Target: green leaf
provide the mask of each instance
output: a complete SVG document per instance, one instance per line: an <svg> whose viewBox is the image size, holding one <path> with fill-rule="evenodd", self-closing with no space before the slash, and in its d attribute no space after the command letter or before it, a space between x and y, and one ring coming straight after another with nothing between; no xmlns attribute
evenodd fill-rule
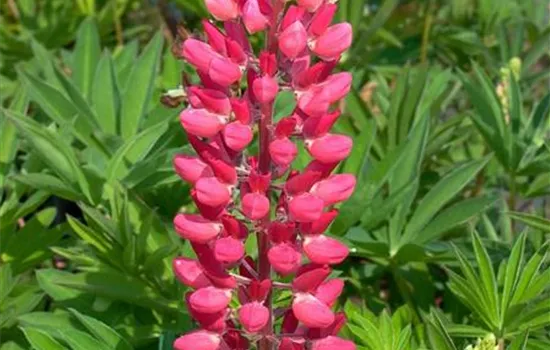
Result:
<svg viewBox="0 0 550 350"><path fill-rule="evenodd" d="M487 157L481 160L472 161L461 166L452 171L440 180L426 195L419 204L408 223L400 244L404 244L415 241L421 231L445 204L449 201L466 186L485 165L490 158Z"/></svg>
<svg viewBox="0 0 550 350"><path fill-rule="evenodd" d="M37 274L42 274L43 278L47 279L52 283L93 294L103 297L128 303L142 307L147 307L162 312L168 313L174 315L179 313L176 301L168 300L143 282L137 280L129 275L120 273L113 270L102 270L90 272L71 273L53 269L37 270Z"/></svg>
<svg viewBox="0 0 550 350"><path fill-rule="evenodd" d="M296 105L296 100L294 94L290 91L282 91L277 94L273 107L273 116L274 122L278 122L280 120L284 117L291 115Z"/></svg>
<svg viewBox="0 0 550 350"><path fill-rule="evenodd" d="M77 201L81 200L85 200L85 196L76 189L70 186L56 177L47 174L37 173L29 173L31 174L18 175L11 177L16 181L31 187L31 188L43 190L47 192L69 200Z"/></svg>
<svg viewBox="0 0 550 350"><path fill-rule="evenodd" d="M436 313L432 311L431 316L426 325L429 344L431 345L432 349L443 350L457 350L450 336L441 320Z"/></svg>
<svg viewBox="0 0 550 350"><path fill-rule="evenodd" d="M110 237L103 234L95 231L90 228L71 216L67 216L67 220L73 231L85 242L92 245L94 247L100 252L106 255L113 252L115 244Z"/></svg>
<svg viewBox="0 0 550 350"><path fill-rule="evenodd" d="M519 280L521 271L523 267L523 257L526 239L526 235L522 234L517 240L513 247L509 260L507 262L504 282L504 286L502 292L500 311L500 325L503 329L505 319L509 304Z"/></svg>
<svg viewBox="0 0 550 350"><path fill-rule="evenodd" d="M165 133L168 127L168 123L161 123L144 130L140 133L132 137L121 147L117 151L108 164L106 172L108 182L111 182L116 179L122 179L127 173L129 169L128 164L132 164L147 156L147 155L160 137Z"/></svg>
<svg viewBox="0 0 550 350"><path fill-rule="evenodd" d="M98 65L95 75L92 89L91 98L92 104L98 116L98 121L102 129L106 134L113 135L117 135L117 130L118 114L120 106L120 99L113 63L109 53L105 51Z"/></svg>
<svg viewBox="0 0 550 350"><path fill-rule="evenodd" d="M531 290L532 285L540 278L539 271L543 263L546 261L547 257L549 244L545 244L533 255L521 270L520 276L513 294L512 300L510 302L511 305L526 303L529 301L527 292Z"/></svg>
<svg viewBox="0 0 550 350"><path fill-rule="evenodd" d="M16 128L13 123L9 123L3 113L0 113L0 145L3 145L0 148L0 195L1 197L5 178L13 164L17 151L17 146L18 142L16 134ZM26 89L19 89L14 96L9 108L9 109L20 113L25 114L28 106L28 95Z"/></svg>
<svg viewBox="0 0 550 350"><path fill-rule="evenodd" d="M121 336L115 331L103 323L91 317L81 314L77 310L73 309L69 309L74 316L86 327L88 331L92 334L106 346L111 349L122 350L129 350L133 349L131 345Z"/></svg>
<svg viewBox="0 0 550 350"><path fill-rule="evenodd" d="M517 212L509 212L508 215L512 218L522 222L531 227L535 229L540 230L544 232L550 232L550 220L543 218L539 216L523 213Z"/></svg>
<svg viewBox="0 0 550 350"><path fill-rule="evenodd" d="M101 49L98 29L94 17L88 17L81 24L78 31L72 67L73 74L72 75L73 80L78 88L86 99L89 99L92 84L100 56Z"/></svg>
<svg viewBox="0 0 550 350"><path fill-rule="evenodd" d="M25 335L26 338L29 342L33 349L40 350L62 350L67 349L55 340L47 333L41 330L30 327L23 327L21 329Z"/></svg>
<svg viewBox="0 0 550 350"><path fill-rule="evenodd" d="M485 211L497 201L499 197L493 196L483 196L481 197L469 198L459 202L443 210L433 218L417 236L415 242L419 244L429 242L435 239L442 234L455 227L466 222L474 217L478 216Z"/></svg>
<svg viewBox="0 0 550 350"><path fill-rule="evenodd" d="M482 288L486 296L492 317L493 322L499 319L500 311L500 305L498 305L498 288L492 262L478 234L474 232L472 237L474 250L479 270L479 275L481 280Z"/></svg>
<svg viewBox="0 0 550 350"><path fill-rule="evenodd" d="M4 110L5 115L14 123L19 130L26 138L40 156L42 161L46 164L59 176L65 181L71 184L78 184L87 198L91 199L92 197L88 190L88 185L75 154L73 153L73 149L64 141L60 135L42 127L42 126L33 120L25 116Z"/></svg>
<svg viewBox="0 0 550 350"><path fill-rule="evenodd" d="M122 103L120 119L120 131L122 136L127 140L133 137L138 131L143 118L147 112L152 94L156 72L162 50L163 42L163 37L161 33L157 33L144 50L144 51L134 66L131 74L125 86L122 98Z"/></svg>

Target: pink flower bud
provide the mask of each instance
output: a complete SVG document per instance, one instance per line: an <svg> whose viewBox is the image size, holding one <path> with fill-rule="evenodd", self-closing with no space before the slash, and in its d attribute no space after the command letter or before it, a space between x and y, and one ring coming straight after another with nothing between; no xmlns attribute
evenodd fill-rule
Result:
<svg viewBox="0 0 550 350"><path fill-rule="evenodd" d="M221 340L220 336L215 333L202 330L190 333L189 333L176 339L173 345L175 350L221 350L220 346Z"/></svg>
<svg viewBox="0 0 550 350"><path fill-rule="evenodd" d="M304 350L305 348L304 342L302 339L301 341L297 339L286 337L282 339L280 344L279 345L278 350Z"/></svg>
<svg viewBox="0 0 550 350"><path fill-rule="evenodd" d="M182 48L182 55L185 60L189 63L194 66L199 70L203 72L208 72L211 63L214 58L219 56L209 45L201 41L191 38L189 38L183 43Z"/></svg>
<svg viewBox="0 0 550 350"><path fill-rule="evenodd" d="M226 120L223 116L209 112L204 109L200 109L186 108L180 115L180 121L184 129L189 133L197 136L209 138L215 136L218 132L222 130L225 124Z"/></svg>
<svg viewBox="0 0 550 350"><path fill-rule="evenodd" d="M348 157L351 151L353 140L347 136L341 135L328 134L320 138L312 140L306 142L306 147L313 158L323 163L331 163L338 162Z"/></svg>
<svg viewBox="0 0 550 350"><path fill-rule="evenodd" d="M196 98L200 100L202 107L207 109L208 111L223 115L229 115L231 111L231 104L229 99L226 94L218 90L200 88L193 86L188 89L188 93L193 94Z"/></svg>
<svg viewBox="0 0 550 350"><path fill-rule="evenodd" d="M292 282L292 286L295 291L302 292L314 292L323 282L331 273L331 269L327 266L319 265L311 263L303 266L298 270L296 277Z"/></svg>
<svg viewBox="0 0 550 350"><path fill-rule="evenodd" d="M192 242L193 249L196 253L199 260L204 269L206 276L211 280L213 285L222 288L234 289L237 285L235 278L229 274L227 272L220 263L216 260L212 248L207 244L198 244Z"/></svg>
<svg viewBox="0 0 550 350"><path fill-rule="evenodd" d="M343 72L331 75L321 84L323 96L331 103L337 102L346 96L349 92L351 88L352 79L352 75L347 72Z"/></svg>
<svg viewBox="0 0 550 350"><path fill-rule="evenodd" d="M237 121L229 124L225 127L223 131L223 135L225 143L228 147L234 151L239 152L246 148L253 138L253 133L250 126L242 124L242 123Z"/></svg>
<svg viewBox="0 0 550 350"><path fill-rule="evenodd" d="M206 35L209 44L215 51L224 56L228 55L227 54L226 43L225 45L226 36L214 25L206 20L202 21L204 31Z"/></svg>
<svg viewBox="0 0 550 350"><path fill-rule="evenodd" d="M329 98L323 94L323 90L318 88L314 88L316 89L311 89L303 93L299 93L297 97L297 104L300 109L308 115L313 117L317 117L325 113L329 110L331 103L331 98Z"/></svg>
<svg viewBox="0 0 550 350"><path fill-rule="evenodd" d="M269 146L269 152L272 159L275 164L282 166L288 166L293 162L297 155L298 151L296 146L291 140L286 137L282 138L279 138L272 141Z"/></svg>
<svg viewBox="0 0 550 350"><path fill-rule="evenodd" d="M328 336L328 337L314 341L311 349L314 350L356 350L356 346L352 341L346 340L333 336Z"/></svg>
<svg viewBox="0 0 550 350"><path fill-rule="evenodd" d="M242 199L242 208L243 214L252 220L259 220L265 217L269 212L270 205L269 200L264 194L258 193L249 193L244 195Z"/></svg>
<svg viewBox="0 0 550 350"><path fill-rule="evenodd" d="M349 250L346 245L335 239L322 235L318 235L316 236L305 236L303 243L303 250L307 257L314 263L324 265L326 264L331 265L340 263L349 255Z"/></svg>
<svg viewBox="0 0 550 350"><path fill-rule="evenodd" d="M323 200L326 206L347 200L352 194L355 188L356 182L355 176L350 174L340 174L336 175L333 175L326 179L317 183L311 188L310 192Z"/></svg>
<svg viewBox="0 0 550 350"><path fill-rule="evenodd" d="M275 78L267 75L258 78L254 80L252 88L254 93L255 98L261 103L268 103L272 102L275 98L278 92L279 86Z"/></svg>
<svg viewBox="0 0 550 350"><path fill-rule="evenodd" d="M198 290L192 293L189 299L189 305L196 311L201 313L210 314L219 312L225 310L229 304L231 297L231 291L226 289L222 289L214 287L205 287Z"/></svg>
<svg viewBox="0 0 550 350"><path fill-rule="evenodd" d="M312 42L311 47L310 45L311 50L321 58L325 60L332 60L336 59L351 46L353 32L350 23L339 23L328 28L322 35Z"/></svg>
<svg viewBox="0 0 550 350"><path fill-rule="evenodd" d="M253 34L263 30L267 27L269 21L265 15L261 12L258 0L246 0L243 7L242 12L243 21L246 28L250 34Z"/></svg>
<svg viewBox="0 0 550 350"><path fill-rule="evenodd" d="M228 215L224 215L222 218L222 223L227 233L227 235L240 240L245 240L248 236L248 230L245 224L232 216Z"/></svg>
<svg viewBox="0 0 550 350"><path fill-rule="evenodd" d="M324 205L323 200L315 196L308 193L304 193L292 198L288 203L289 212L292 220L299 222L311 222L319 219L323 211Z"/></svg>
<svg viewBox="0 0 550 350"><path fill-rule="evenodd" d="M275 131L275 136L278 138L288 137L292 135L296 129L296 125L298 124L298 117L292 116L288 117L286 117L282 119L277 123Z"/></svg>
<svg viewBox="0 0 550 350"><path fill-rule="evenodd" d="M246 63L248 58L246 53L240 44L234 40L233 39L227 38L225 43L227 50L227 54L230 59L234 62L241 66L246 66Z"/></svg>
<svg viewBox="0 0 550 350"><path fill-rule="evenodd" d="M231 192L227 185L223 184L215 177L206 177L198 180L195 185L195 189L197 193L197 198L200 202L210 206L215 207L221 205L226 205L231 199Z"/></svg>
<svg viewBox="0 0 550 350"><path fill-rule="evenodd" d="M281 22L280 29L282 31L283 31L296 21L301 21L303 18L305 14L305 9L294 5L291 5L286 12Z"/></svg>
<svg viewBox="0 0 550 350"><path fill-rule="evenodd" d="M240 67L235 63L226 58L213 58L208 69L208 75L213 81L221 86L226 87L240 80L242 75Z"/></svg>
<svg viewBox="0 0 550 350"><path fill-rule="evenodd" d="M308 29L309 33L315 36L319 36L325 32L332 21L335 14L337 10L337 5L329 3L325 3L316 13L313 18L311 23Z"/></svg>
<svg viewBox="0 0 550 350"><path fill-rule="evenodd" d="M329 132L332 127L340 115L341 114L340 110L336 110L336 111L329 113L323 115L317 118L308 118L305 122L303 128L304 137L309 138L316 138L324 135Z"/></svg>
<svg viewBox="0 0 550 350"><path fill-rule="evenodd" d="M176 276L181 283L194 289L198 289L210 286L211 284L210 280L206 276L203 268L198 261L182 257L178 257L173 260L172 264L173 270Z"/></svg>
<svg viewBox="0 0 550 350"><path fill-rule="evenodd" d="M230 100L233 111L234 114L236 119L243 124L247 125L250 124L251 120L250 115L250 110L248 104L248 103L245 99L241 99L233 98Z"/></svg>
<svg viewBox="0 0 550 350"><path fill-rule="evenodd" d="M296 227L295 223L291 222L286 222L284 223L275 221L270 224L268 228L268 234L271 241L275 243L290 242L295 241L296 237Z"/></svg>
<svg viewBox="0 0 550 350"><path fill-rule="evenodd" d="M303 25L300 21L296 21L286 28L280 35L278 44L281 51L284 55L290 59L296 58L299 54L303 52L307 45L307 34L306 30Z"/></svg>
<svg viewBox="0 0 550 350"><path fill-rule="evenodd" d="M286 276L297 271L300 266L301 262L301 255L300 253L293 244L285 243L281 243L271 247L268 253L268 258L270 263L275 271L281 275Z"/></svg>
<svg viewBox="0 0 550 350"><path fill-rule="evenodd" d="M302 234L309 234L314 235L324 233L328 228L338 214L338 210L334 209L323 213L321 217L317 220L311 223L306 223L300 224L299 229Z"/></svg>
<svg viewBox="0 0 550 350"><path fill-rule="evenodd" d="M296 293L292 305L293 312L297 319L306 326L312 328L322 328L330 326L334 321L334 314L327 305L308 293Z"/></svg>
<svg viewBox="0 0 550 350"><path fill-rule="evenodd" d="M321 5L323 4L324 0L297 0L297 2L299 6L304 8L308 11L310 12L314 12L318 10Z"/></svg>
<svg viewBox="0 0 550 350"><path fill-rule="evenodd" d="M222 263L227 264L232 264L237 262L243 257L245 252L243 243L239 240L232 237L226 237L216 240L214 247L214 253L216 260Z"/></svg>
<svg viewBox="0 0 550 350"><path fill-rule="evenodd" d="M187 214L178 214L174 220L174 225L177 232L182 238L190 240L191 242L202 243L208 242L215 238L221 231L223 227L220 223L213 222L205 219L199 215Z"/></svg>
<svg viewBox="0 0 550 350"><path fill-rule="evenodd" d="M238 313L239 319L245 330L250 333L256 333L260 331L265 327L269 320L270 316L270 312L262 303L258 302L252 302L244 305L239 308Z"/></svg>
<svg viewBox="0 0 550 350"><path fill-rule="evenodd" d="M195 157L184 155L176 155L173 160L173 164L176 171L181 178L185 181L189 182L190 184L194 184L199 178L212 176L212 171L210 167L199 159Z"/></svg>
<svg viewBox="0 0 550 350"><path fill-rule="evenodd" d="M212 15L215 19L222 21L228 21L237 18L239 14L239 10L237 2L234 0L205 0L206 6L208 10Z"/></svg>
<svg viewBox="0 0 550 350"><path fill-rule="evenodd" d="M224 28L227 36L231 39L238 43L241 48L246 52L251 52L252 50L250 43L248 39L247 34L242 24L234 21L225 21L224 24Z"/></svg>
<svg viewBox="0 0 550 350"><path fill-rule="evenodd" d="M195 135L188 135L189 142L199 155L203 161L209 165L218 179L228 184L235 184L237 181L237 173L234 166L225 160L223 155L219 149L198 139Z"/></svg>
<svg viewBox="0 0 550 350"><path fill-rule="evenodd" d="M344 282L340 279L332 279L325 282L318 287L314 295L318 299L326 304L327 306L332 307L342 292L344 287Z"/></svg>
<svg viewBox="0 0 550 350"><path fill-rule="evenodd" d="M273 76L276 74L278 69L277 64L277 58L275 54L266 51L261 52L259 59L260 61L260 69L262 73L266 75Z"/></svg>

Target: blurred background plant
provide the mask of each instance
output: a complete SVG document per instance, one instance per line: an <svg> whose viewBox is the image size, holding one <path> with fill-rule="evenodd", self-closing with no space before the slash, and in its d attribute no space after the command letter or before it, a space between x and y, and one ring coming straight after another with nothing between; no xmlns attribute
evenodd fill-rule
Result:
<svg viewBox="0 0 550 350"><path fill-rule="evenodd" d="M353 23L355 41L341 64L354 74L354 89L342 107L346 114L335 127L354 138L354 152L338 171L356 173L360 185L352 199L340 207L341 214L329 231L352 246L352 257L336 270L348 282L343 301L349 321L342 334L356 341L360 349L546 349L550 347L550 260L547 253L550 230L550 8L545 0L341 0L337 20ZM191 72L171 54L178 41L178 28L197 34L201 18L207 14L202 0L7 0L0 3L0 267L0 349L170 349L175 336L192 328L182 298L185 289L175 284L170 265L172 256L192 253L172 230L171 219L177 210L192 211L191 201L171 167L172 154L189 151L177 117L179 111L159 103L166 90L178 94L182 71ZM293 111L294 99L283 92L277 97L275 115L281 117ZM309 156L301 153L296 161L306 164Z"/></svg>

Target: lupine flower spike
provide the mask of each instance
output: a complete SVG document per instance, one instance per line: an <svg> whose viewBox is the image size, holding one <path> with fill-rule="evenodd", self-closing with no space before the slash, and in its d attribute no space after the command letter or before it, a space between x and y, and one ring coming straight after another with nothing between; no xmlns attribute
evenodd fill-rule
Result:
<svg viewBox="0 0 550 350"><path fill-rule="evenodd" d="M342 280L330 278L331 266L342 262L350 252L343 243L324 234L338 214L334 206L348 199L357 184L352 174L333 174L339 163L351 153L352 141L349 137L332 133L331 128L341 114L336 105L350 91L351 75L345 72L333 73L341 54L351 46L352 30L348 23L331 24L337 7L334 0L299 0L292 4L285 0L205 0L205 5L215 21L203 21L205 38L189 37L176 49L180 57L195 68L200 81L193 86L187 79L184 88L188 106L180 114L181 124L196 155L176 155L173 164L178 175L191 186L191 195L198 209L198 214L180 213L174 219L175 230L184 239L189 241L197 258L177 257L172 264L177 280L191 289L184 297L189 313L201 329L180 336L173 344L176 350L223 350L256 348L262 350L354 350L353 342L337 337L346 320L344 314L332 310L345 285ZM296 110L275 123L272 114L275 99L281 90L293 91L296 101ZM298 144L302 144L312 159L305 169L292 168L298 152ZM291 303L284 308L274 310L272 301L282 288L292 293ZM265 48L259 53L253 52L248 36L261 32L265 34ZM250 233L257 235L258 249L254 257L245 255L245 243ZM258 130L258 155L246 151L254 139L254 130ZM284 278L292 283L282 283L276 278Z"/></svg>

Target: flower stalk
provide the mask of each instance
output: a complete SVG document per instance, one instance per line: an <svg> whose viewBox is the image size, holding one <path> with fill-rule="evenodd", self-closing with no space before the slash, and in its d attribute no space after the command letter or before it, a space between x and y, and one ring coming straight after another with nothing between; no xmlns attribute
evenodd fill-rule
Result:
<svg viewBox="0 0 550 350"><path fill-rule="evenodd" d="M355 344L336 336L345 322L345 314L332 311L344 285L342 280L329 278L331 266L342 262L350 252L341 242L324 234L339 212L333 207L350 197L355 187L355 177L350 174L332 175L339 163L350 154L352 143L350 137L329 133L340 114L338 103L349 91L352 82L350 73L332 73L340 57L351 44L351 27L346 23L330 25L337 8L332 0L298 0L295 6L283 0L206 0L206 6L214 18L223 23L223 30L215 22L203 21L206 42L189 36L177 50L179 56L195 68L200 81L194 85L187 78L184 88L188 106L180 113L180 121L197 156L179 154L174 160L175 171L192 186L191 193L199 214L178 214L173 221L179 235L190 242L198 258L177 257L174 261L174 272L179 281L192 289L185 297L189 312L200 328L177 339L173 347L178 350L250 349L254 343L259 350L281 350L320 349L354 350ZM297 106L291 114L275 122L273 118L273 107L278 91L294 91ZM295 169L292 165L298 153L297 142L303 143L312 160L305 169ZM248 38L259 32L265 32L265 48L258 54L254 52ZM293 294L291 305L272 305L273 294L289 291ZM247 256L244 244L251 232L257 235L257 252ZM248 152L248 147L254 140L254 130L258 131L259 152L255 155ZM238 307L230 308L231 301L238 302ZM291 282L278 281L291 276Z"/></svg>

